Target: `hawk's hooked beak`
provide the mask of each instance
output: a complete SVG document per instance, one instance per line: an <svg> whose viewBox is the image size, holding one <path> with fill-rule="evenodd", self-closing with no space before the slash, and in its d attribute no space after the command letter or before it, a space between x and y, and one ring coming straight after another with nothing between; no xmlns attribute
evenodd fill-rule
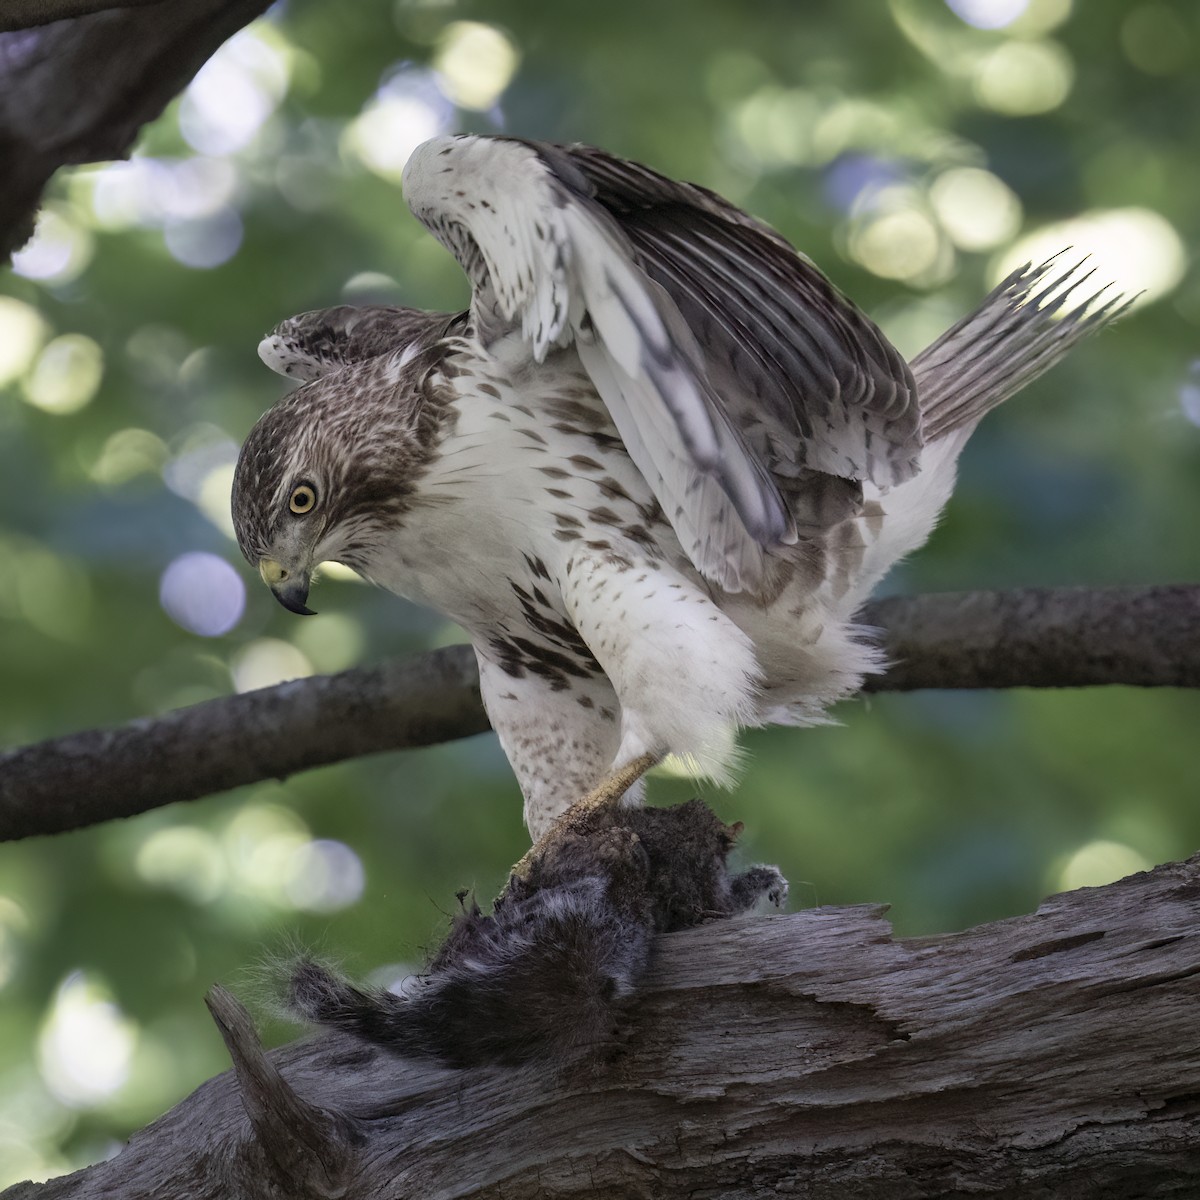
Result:
<svg viewBox="0 0 1200 1200"><path fill-rule="evenodd" d="M280 603L291 612L302 615L315 615L314 611L306 606L310 581L308 571L290 571L276 560L264 559L259 564L259 574Z"/></svg>

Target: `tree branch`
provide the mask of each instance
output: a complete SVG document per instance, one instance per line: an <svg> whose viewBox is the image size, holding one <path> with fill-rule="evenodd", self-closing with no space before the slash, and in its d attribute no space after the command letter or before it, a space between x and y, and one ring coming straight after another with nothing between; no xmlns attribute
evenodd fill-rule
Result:
<svg viewBox="0 0 1200 1200"><path fill-rule="evenodd" d="M436 744L487 730L471 648L456 646L416 658L281 684L249 693L212 700L157 717L138 719L114 730L87 731L13 750L0 757L0 840L68 830L265 779L282 778L297 771L380 750Z"/></svg>
<svg viewBox="0 0 1200 1200"><path fill-rule="evenodd" d="M223 41L266 9L271 0L167 0L119 9L96 0L23 0L15 6L6 5L0 32L0 159L4 164L4 186L0 193L0 262L4 260L29 237L44 187L58 166L121 158L128 152L142 126L157 117ZM39 12L51 16L105 7L109 9L28 29Z"/></svg>
<svg viewBox="0 0 1200 1200"><path fill-rule="evenodd" d="M866 691L903 691L927 688L1081 687L1112 684L1145 687L1200 687L1200 585L1169 585L1103 589L1055 589L1039 588L891 597L869 603L862 618L882 628L884 643L893 664L885 675L867 682Z"/></svg>
<svg viewBox="0 0 1200 1200"><path fill-rule="evenodd" d="M286 1192L292 1196L487 1198L699 1197L752 1200L781 1194L881 1200L958 1196L1142 1198L1189 1195L1200 1172L1200 1042L1195 1033L1200 977L1200 864L1200 856L1107 886L1052 897L1034 914L936 938L894 940L880 907L818 909L780 918L721 921L664 939L620 1052L599 1067L451 1072L403 1061L342 1035L329 1036L272 1051L253 1073L274 1096L275 1109L298 1112L334 1149L288 1161ZM279 1194L280 1176L265 1169L258 1127L245 1114L245 1083L229 1072L205 1085L108 1161L45 1185L20 1184L3 1200L84 1200L104 1196L172 1196L182 1179L192 1200L237 1194L248 1199ZM262 1052L241 1045L236 1054L257 1064Z"/></svg>
<svg viewBox="0 0 1200 1200"><path fill-rule="evenodd" d="M476 734L489 728L479 697L474 656L468 647L456 646L413 659L292 682L250 693L221 698L110 730L81 732L0 754L0 840L60 832L369 753L429 745ZM887 598L867 606L862 619L878 628L895 666L867 684L870 691L928 688L1066 687L1104 685L1200 687L1200 585L1098 590L1039 589Z"/></svg>

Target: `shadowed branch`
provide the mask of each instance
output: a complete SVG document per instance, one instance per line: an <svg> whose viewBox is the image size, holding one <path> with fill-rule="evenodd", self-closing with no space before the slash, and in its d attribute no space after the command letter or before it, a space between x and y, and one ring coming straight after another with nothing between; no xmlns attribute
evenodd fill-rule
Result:
<svg viewBox="0 0 1200 1200"><path fill-rule="evenodd" d="M265 11L271 0L163 0L120 7L97 0L7 0L0 15L0 159L4 164L4 185L0 192L0 263L30 236L42 192L53 173L63 165L119 159L127 155L143 125L156 118L224 40Z"/></svg>
<svg viewBox="0 0 1200 1200"><path fill-rule="evenodd" d="M402 662L390 662L218 699L107 730L81 732L9 751L0 757L0 840L59 832L370 753L430 745L480 733L489 727L479 697L474 657L469 647L456 646ZM872 692L936 688L1073 687L1103 685L1200 687L1200 585L1093 590L1036 589L887 598L868 605L862 620L877 627L895 665L867 686Z"/></svg>

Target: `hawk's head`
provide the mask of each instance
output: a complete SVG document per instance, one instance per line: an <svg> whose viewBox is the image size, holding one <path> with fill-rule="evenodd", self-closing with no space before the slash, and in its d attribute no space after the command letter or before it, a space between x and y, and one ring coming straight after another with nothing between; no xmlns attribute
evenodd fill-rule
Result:
<svg viewBox="0 0 1200 1200"><path fill-rule="evenodd" d="M440 408L426 383L430 364L423 354L409 365L397 354L336 370L288 394L262 417L245 440L236 468L232 497L233 523L240 549L284 606L296 613L310 614L306 604L312 570L320 561L338 560L370 578L374 559L411 506L416 480L435 451Z"/></svg>

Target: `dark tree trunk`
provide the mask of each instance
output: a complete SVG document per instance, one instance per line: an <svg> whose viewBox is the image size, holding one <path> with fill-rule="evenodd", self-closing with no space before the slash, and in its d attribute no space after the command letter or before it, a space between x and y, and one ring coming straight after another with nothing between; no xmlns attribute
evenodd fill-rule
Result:
<svg viewBox="0 0 1200 1200"><path fill-rule="evenodd" d="M4 185L0 192L0 261L4 261L30 236L43 189L59 166L122 158L127 154L142 126L157 117L226 38L266 10L271 0L158 0L120 8L93 0L6 0L0 19L0 91L0 160L4 168Z"/></svg>

